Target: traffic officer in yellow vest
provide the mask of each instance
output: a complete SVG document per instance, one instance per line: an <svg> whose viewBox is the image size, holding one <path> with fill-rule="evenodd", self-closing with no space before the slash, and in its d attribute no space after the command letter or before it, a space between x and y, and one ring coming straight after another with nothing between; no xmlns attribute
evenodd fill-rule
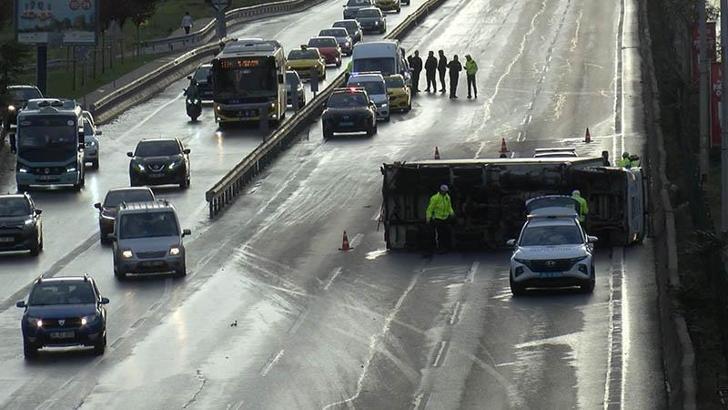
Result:
<svg viewBox="0 0 728 410"><path fill-rule="evenodd" d="M471 93L471 86L474 93L474 98L477 99L476 75L478 68L476 63L470 55L466 55L465 69L466 73L468 90L468 99L472 98Z"/></svg>
<svg viewBox="0 0 728 410"><path fill-rule="evenodd" d="M455 215L452 205L451 199L448 193L450 188L444 184L440 186L439 192L435 193L430 199L426 211L426 221L433 226L433 236L432 247L443 251L451 247L451 238L450 221Z"/></svg>
<svg viewBox="0 0 728 410"><path fill-rule="evenodd" d="M583 224L589 211L588 205L586 199L581 196L579 190L573 190L572 195L572 199L576 200L579 205L579 221Z"/></svg>
<svg viewBox="0 0 728 410"><path fill-rule="evenodd" d="M630 169L632 166L632 162L630 158L630 154L628 152L624 152L621 159L617 161L617 166L620 167Z"/></svg>

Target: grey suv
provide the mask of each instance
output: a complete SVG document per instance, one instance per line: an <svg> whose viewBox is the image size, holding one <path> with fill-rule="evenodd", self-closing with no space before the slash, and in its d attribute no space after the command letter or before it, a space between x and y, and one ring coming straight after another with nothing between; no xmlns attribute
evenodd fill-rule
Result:
<svg viewBox="0 0 728 410"><path fill-rule="evenodd" d="M190 230L186 229L182 230L174 207L165 200L158 200L154 202L136 203L122 203L117 212L112 239L114 241L113 252L114 273L117 279L122 280L130 273L172 273L177 277L186 276L186 256L182 238L191 234Z"/></svg>
<svg viewBox="0 0 728 410"><path fill-rule="evenodd" d="M38 255L43 248L43 235L41 214L41 210L36 208L34 202L28 194L16 194L0 195L0 252L7 251L19 251L28 250L32 256Z"/></svg>

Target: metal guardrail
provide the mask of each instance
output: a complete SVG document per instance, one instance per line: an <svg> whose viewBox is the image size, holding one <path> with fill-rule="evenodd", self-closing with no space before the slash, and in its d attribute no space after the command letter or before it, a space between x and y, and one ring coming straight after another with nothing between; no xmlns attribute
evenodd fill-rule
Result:
<svg viewBox="0 0 728 410"><path fill-rule="evenodd" d="M191 33L167 38L149 40L138 43L142 54L151 54L171 52L187 49L209 42L216 36L216 21L213 19L199 30ZM270 3L239 8L225 12L226 25L234 25L246 20L256 17L290 11L306 6L313 5L319 3L324 0L284 0Z"/></svg>
<svg viewBox="0 0 728 410"><path fill-rule="evenodd" d="M317 119L321 114L324 108L324 104L334 89L343 85L345 74L341 73L308 104L286 121L265 141L257 147L204 194L208 203L210 219L214 218L242 192L245 186L263 170L274 158L280 152L297 137L301 130ZM400 39L419 24L421 20L447 0L428 0L383 38L390 39Z"/></svg>

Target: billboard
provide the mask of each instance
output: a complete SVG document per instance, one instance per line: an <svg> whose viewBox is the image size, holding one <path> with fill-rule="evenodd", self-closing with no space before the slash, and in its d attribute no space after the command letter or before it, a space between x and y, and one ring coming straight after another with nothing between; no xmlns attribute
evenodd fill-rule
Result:
<svg viewBox="0 0 728 410"><path fill-rule="evenodd" d="M29 44L69 44L92 45L96 43L98 19L98 0L15 0L15 21L17 42Z"/></svg>

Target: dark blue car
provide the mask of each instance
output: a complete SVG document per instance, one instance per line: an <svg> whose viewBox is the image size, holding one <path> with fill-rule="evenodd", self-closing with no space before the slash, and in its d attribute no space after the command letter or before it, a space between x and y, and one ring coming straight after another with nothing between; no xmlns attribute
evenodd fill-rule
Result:
<svg viewBox="0 0 728 410"><path fill-rule="evenodd" d="M39 348L50 347L86 346L93 347L94 354L103 355L106 345L106 310L104 306L109 300L101 296L93 279L87 276L76 276L72 277L40 278L35 281L28 297L28 302L20 301L15 306L25 309L21 324L25 359L34 359Z"/></svg>

